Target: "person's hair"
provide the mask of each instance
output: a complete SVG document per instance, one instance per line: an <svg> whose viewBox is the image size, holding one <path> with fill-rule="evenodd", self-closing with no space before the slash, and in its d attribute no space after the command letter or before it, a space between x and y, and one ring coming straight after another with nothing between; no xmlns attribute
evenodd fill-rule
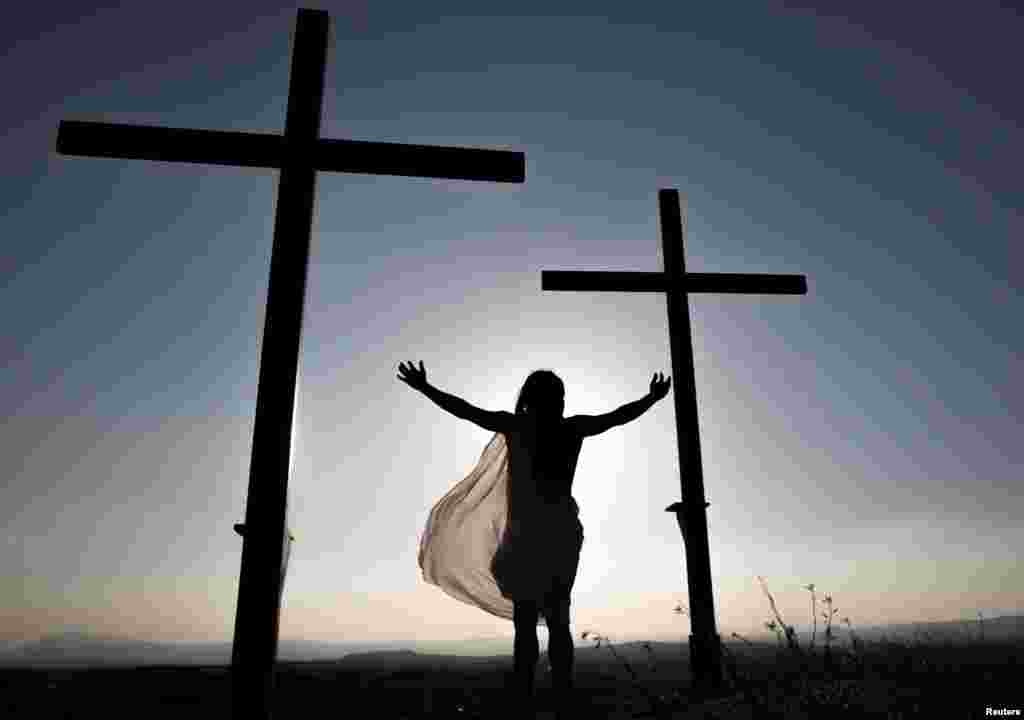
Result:
<svg viewBox="0 0 1024 720"><path fill-rule="evenodd" d="M542 369L530 373L519 392L516 403L515 410L517 415L525 412L531 408L539 406L550 406L558 398L564 398L564 383L552 370Z"/></svg>

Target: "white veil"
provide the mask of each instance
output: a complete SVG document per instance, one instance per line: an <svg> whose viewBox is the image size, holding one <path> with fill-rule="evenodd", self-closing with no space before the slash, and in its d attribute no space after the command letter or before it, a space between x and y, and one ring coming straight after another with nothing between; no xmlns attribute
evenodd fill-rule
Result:
<svg viewBox="0 0 1024 720"><path fill-rule="evenodd" d="M502 433L496 433L484 449L475 468L436 503L430 513L420 541L419 562L424 580L439 587L448 595L498 617L513 620L514 605L510 599L503 596L491 569L492 561L504 535L507 524L509 466L506 439ZM545 624L542 616L537 619L540 626Z"/></svg>

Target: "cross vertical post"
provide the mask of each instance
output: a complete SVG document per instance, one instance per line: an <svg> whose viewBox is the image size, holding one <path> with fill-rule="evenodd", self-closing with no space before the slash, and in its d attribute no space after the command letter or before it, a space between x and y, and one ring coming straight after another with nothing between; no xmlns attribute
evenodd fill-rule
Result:
<svg viewBox="0 0 1024 720"><path fill-rule="evenodd" d="M675 385L673 394L677 429L676 435L680 470L681 494L683 505L677 512L686 512L684 545L686 560L691 633L689 639L691 670L695 685L716 689L722 684L720 644L716 626L699 432L699 420L688 296L687 292L667 292L666 299L671 361ZM659 211L666 282L672 287L683 288L686 271L684 246L685 216L681 211L678 191L658 190Z"/></svg>
<svg viewBox="0 0 1024 720"><path fill-rule="evenodd" d="M689 638L690 666L694 689L700 694L717 692L724 687L721 659L721 645L716 626L706 510L699 433L699 421L688 296L692 292L791 294L807 294L806 277L802 275L691 273L686 271L684 247L685 217L681 212L678 190L661 188L658 193L664 268L661 272L574 271L541 271L541 287L549 291L663 292L666 296L676 425L682 501L671 504L665 511L674 512L684 541L692 634Z"/></svg>
<svg viewBox="0 0 1024 720"><path fill-rule="evenodd" d="M232 706L235 719L271 717L282 594L282 538L285 532L288 476L290 471L292 427L315 194L315 168L308 162L320 134L329 19L324 12L300 12L296 20L284 133L284 154L280 168L253 437L232 653Z"/></svg>
<svg viewBox="0 0 1024 720"><path fill-rule="evenodd" d="M280 170L256 406L245 522L233 525L243 542L232 655L232 713L234 720L271 720L274 677L287 542L286 507L291 454L291 439L317 171L521 183L525 181L525 154L513 151L325 138L319 137L329 25L328 12L302 8L297 14L285 128L283 135L72 120L60 121L56 144L57 153L93 157L199 163Z"/></svg>

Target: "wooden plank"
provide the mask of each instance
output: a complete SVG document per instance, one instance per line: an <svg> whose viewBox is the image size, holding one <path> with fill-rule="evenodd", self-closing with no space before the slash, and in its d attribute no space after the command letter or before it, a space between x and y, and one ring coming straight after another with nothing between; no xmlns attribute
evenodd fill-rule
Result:
<svg viewBox="0 0 1024 720"><path fill-rule="evenodd" d="M671 288L666 272L593 271L569 271L541 270L541 290L566 291L647 292L666 292ZM807 293L806 275L774 274L708 273L684 273L684 288L687 293L776 294L790 294L801 295Z"/></svg>
<svg viewBox="0 0 1024 720"><path fill-rule="evenodd" d="M56 148L58 153L69 155L174 162L184 162L246 167L279 168L283 157L284 139L282 135L138 125L74 120L64 120L59 124Z"/></svg>
<svg viewBox="0 0 1024 720"><path fill-rule="evenodd" d="M315 162L318 170L387 175L520 183L525 182L525 153L515 151L348 140L321 139L317 145Z"/></svg>
<svg viewBox="0 0 1024 720"><path fill-rule="evenodd" d="M290 149L284 136L275 134L181 128L72 120L66 120L59 123L56 149L60 154L109 158L208 164L238 167L280 168L286 158L297 164L307 164L317 170L353 173L519 183L525 181L525 156L524 152L338 139L317 139L306 152L295 142Z"/></svg>

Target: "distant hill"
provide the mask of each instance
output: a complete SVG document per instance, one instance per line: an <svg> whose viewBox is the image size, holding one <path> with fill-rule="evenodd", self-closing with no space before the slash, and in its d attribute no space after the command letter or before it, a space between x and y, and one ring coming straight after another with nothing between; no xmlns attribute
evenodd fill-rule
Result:
<svg viewBox="0 0 1024 720"><path fill-rule="evenodd" d="M853 631L863 640L876 640L882 637L912 639L917 634L931 635L936 639L976 639L983 630L986 639L1021 639L1024 634L1024 614L995 617L986 617L981 624L977 619L870 625L853 624ZM776 636L762 626L758 631L743 630L739 633L746 639L759 642L767 641L776 642ZM660 642L675 643L686 640L689 631L685 628L677 633L652 636L648 639ZM809 624L796 623L794 627L801 643L811 638L813 627ZM834 636L841 639L849 637L847 625L833 622L832 629ZM724 641L741 642L731 636L730 629L719 627L719 633ZM643 642L644 638L633 635L616 642L616 646L621 643ZM816 644L821 642L824 630L824 623L818 622Z"/></svg>
<svg viewBox="0 0 1024 720"><path fill-rule="evenodd" d="M155 665L175 665L228 666L231 659L231 643L163 643L107 638L79 632L70 632L46 636L36 641L0 648L0 667L124 667ZM332 662L348 657L350 661L384 662L419 658L456 657L471 659L512 656L512 638L492 637L446 642L333 643L297 640L280 640L278 659L285 662ZM937 642L974 640L1009 640L1024 641L1024 615L987 618L981 623L975 620L854 627L854 631L864 642L876 642L884 638L911 642L918 638ZM652 643L659 649L675 653L687 636L682 634L677 639L652 637ZM615 642L615 647L629 654L644 655L643 641ZM607 652L577 638L578 656ZM802 646L807 646L812 628L797 626L798 637ZM834 627L838 643L849 643L847 627ZM763 634L746 639L761 642L775 642L774 636ZM819 645L823 640L823 628L819 624L817 638ZM723 640L739 643L723 631Z"/></svg>
<svg viewBox="0 0 1024 720"><path fill-rule="evenodd" d="M482 637L443 642L416 642L411 645L412 649L421 654L469 656L487 657L513 654L514 639L511 635L507 637ZM544 631L539 631L538 636L544 641Z"/></svg>
<svg viewBox="0 0 1024 720"><path fill-rule="evenodd" d="M61 633L6 649L0 650L0 667L114 667L160 665L229 665L231 660L231 643L161 643L109 638L83 633ZM280 640L277 657L283 661L332 661L354 653L397 650L407 647L409 643L329 643L310 641Z"/></svg>
<svg viewBox="0 0 1024 720"><path fill-rule="evenodd" d="M913 640L917 637L942 642L948 640L956 641L977 640L983 635L986 640L1024 640L1024 614L991 618L985 618L980 622L976 619L969 620L868 626L863 628L853 627L855 633L864 641L876 641L884 637L895 640ZM844 625L840 637L848 636ZM818 625L819 639L823 628Z"/></svg>

